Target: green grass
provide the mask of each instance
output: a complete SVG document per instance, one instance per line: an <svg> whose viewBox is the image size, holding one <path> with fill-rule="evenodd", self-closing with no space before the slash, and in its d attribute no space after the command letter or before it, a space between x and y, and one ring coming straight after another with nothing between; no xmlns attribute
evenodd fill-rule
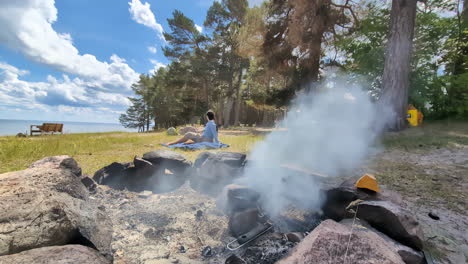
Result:
<svg viewBox="0 0 468 264"><path fill-rule="evenodd" d="M407 150L411 149L420 148L426 149L436 147L447 147L461 145L468 145L468 122L454 121L439 121L437 122L427 122L422 124L422 126L409 128L401 132L395 133L388 133L384 138L383 143L386 148L398 148Z"/></svg>
<svg viewBox="0 0 468 264"><path fill-rule="evenodd" d="M63 155L69 155L74 157L82 168L83 173L93 175L95 171L115 161L119 162L128 161L132 161L135 155L141 156L143 153L159 149L168 149L158 144L174 140L178 137L176 136L168 136L164 133L135 133L112 132L106 133L69 134L59 135L38 136L25 138L7 137L0 137L0 173L19 170L26 168L33 162L48 156ZM263 137L248 134L241 135L220 135L221 140L225 143L231 145L226 151L243 152L248 152L256 142ZM181 153L189 159L193 161L199 153L204 150L194 151L174 150Z"/></svg>

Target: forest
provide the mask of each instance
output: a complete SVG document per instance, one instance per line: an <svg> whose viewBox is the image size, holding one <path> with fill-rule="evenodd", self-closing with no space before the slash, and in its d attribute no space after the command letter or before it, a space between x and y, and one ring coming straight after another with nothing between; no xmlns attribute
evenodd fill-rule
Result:
<svg viewBox="0 0 468 264"><path fill-rule="evenodd" d="M206 15L203 32L198 31L193 21L176 9L168 21L171 30L164 33L167 45L162 50L171 63L150 75L142 74L137 82L132 87L136 95L130 98L131 104L126 113L120 116L120 121L124 126L146 131L154 129L201 122L206 111L210 109L216 112L216 122L223 127L245 125L272 126L277 119L281 118L293 98L303 92L315 92L317 85L329 71L342 73L348 82L358 82L368 89L374 100L384 102L391 106L397 115L387 127L393 130L403 130L408 103L412 104L423 113L426 119L468 119L468 14L466 1L454 0L394 0L390 1L376 0L266 0L261 6L249 7L248 0L222 0L213 2Z"/></svg>

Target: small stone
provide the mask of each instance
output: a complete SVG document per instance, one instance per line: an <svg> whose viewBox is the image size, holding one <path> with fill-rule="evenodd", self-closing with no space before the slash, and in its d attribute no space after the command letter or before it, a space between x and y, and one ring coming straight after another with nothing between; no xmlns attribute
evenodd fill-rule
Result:
<svg viewBox="0 0 468 264"><path fill-rule="evenodd" d="M92 179L88 177L85 177L81 179L82 184L91 192L94 193L97 187L97 186L93 179Z"/></svg>
<svg viewBox="0 0 468 264"><path fill-rule="evenodd" d="M440 220L440 217L432 211L428 213L428 216L433 219L436 220Z"/></svg>
<svg viewBox="0 0 468 264"><path fill-rule="evenodd" d="M185 247L182 245L179 247L179 252L181 253L185 253L186 251Z"/></svg>
<svg viewBox="0 0 468 264"><path fill-rule="evenodd" d="M236 255L232 254L234 255L232 255L225 260L225 264L246 264L246 262L242 259Z"/></svg>
<svg viewBox="0 0 468 264"><path fill-rule="evenodd" d="M195 215L197 220L200 220L203 215L203 211L199 210L198 210L196 214L197 215Z"/></svg>
<svg viewBox="0 0 468 264"><path fill-rule="evenodd" d="M211 257L213 253L212 250L213 249L209 246L206 246L202 251L202 256L207 257Z"/></svg>
<svg viewBox="0 0 468 264"><path fill-rule="evenodd" d="M287 239L288 239L288 241L292 242L297 243L303 240L304 236L302 233L298 232L290 232L285 234Z"/></svg>
<svg viewBox="0 0 468 264"><path fill-rule="evenodd" d="M18 137L27 137L27 135L22 133L19 133L15 136Z"/></svg>

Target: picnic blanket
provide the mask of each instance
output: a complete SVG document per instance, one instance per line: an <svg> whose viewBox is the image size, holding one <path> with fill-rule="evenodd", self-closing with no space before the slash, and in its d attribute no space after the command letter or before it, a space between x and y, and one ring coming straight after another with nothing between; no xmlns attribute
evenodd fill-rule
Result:
<svg viewBox="0 0 468 264"><path fill-rule="evenodd" d="M214 149L227 148L230 146L229 145L222 143L205 142L201 142L199 143L193 143L189 144L185 143L181 143L168 146L166 147L172 148L191 149Z"/></svg>

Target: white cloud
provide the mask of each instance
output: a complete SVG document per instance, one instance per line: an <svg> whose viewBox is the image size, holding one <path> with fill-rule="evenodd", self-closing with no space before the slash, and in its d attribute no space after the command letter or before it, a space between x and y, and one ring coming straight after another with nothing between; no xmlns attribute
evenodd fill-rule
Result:
<svg viewBox="0 0 468 264"><path fill-rule="evenodd" d="M0 70L9 71L7 72L13 73L17 75L25 75L29 74L29 71L25 70L20 70L13 66L5 63L0 62Z"/></svg>
<svg viewBox="0 0 468 264"><path fill-rule="evenodd" d="M201 34L203 30L203 27L196 24L195 23L195 27Z"/></svg>
<svg viewBox="0 0 468 264"><path fill-rule="evenodd" d="M146 1L144 4L139 1L141 0L133 0L127 4L131 5L130 6L129 10L132 16L132 19L138 23L146 26L153 29L154 30L159 33L159 36L163 39L164 39L163 34L164 31L161 25L157 22L153 13L150 8L150 4Z"/></svg>
<svg viewBox="0 0 468 264"><path fill-rule="evenodd" d="M35 116L50 111L52 115L60 106L66 107L77 108L90 112L94 111L99 108L106 109L112 109L105 115L112 116L111 114L124 111L130 104L127 95L97 90L93 87L94 83L78 78L71 79L68 75L64 75L59 79L49 75L46 81L42 82L29 82L21 79L20 76L26 72L8 64L0 62L0 108L4 108L10 110L19 108L23 111L37 111L30 114ZM118 116L114 116L114 123Z"/></svg>
<svg viewBox="0 0 468 264"><path fill-rule="evenodd" d="M0 31L0 42L13 49L18 51L36 63L44 64L60 71L79 76L85 80L93 82L93 86L100 89L112 89L129 90L132 83L138 79L138 74L114 54L110 62L105 62L99 61L93 54L80 54L78 50L73 44L71 35L67 33L59 33L54 30L52 25L57 19L57 11L54 0L33 0L11 1L1 0L0 17L0 23L3 27Z"/></svg>
<svg viewBox="0 0 468 264"><path fill-rule="evenodd" d="M159 69L167 66L166 64L156 61L158 60L150 59L150 62L154 65L154 69L153 67L149 72L151 74L152 74L158 71Z"/></svg>
<svg viewBox="0 0 468 264"><path fill-rule="evenodd" d="M155 54L157 53L157 48L153 46L148 46L147 48L150 53Z"/></svg>

